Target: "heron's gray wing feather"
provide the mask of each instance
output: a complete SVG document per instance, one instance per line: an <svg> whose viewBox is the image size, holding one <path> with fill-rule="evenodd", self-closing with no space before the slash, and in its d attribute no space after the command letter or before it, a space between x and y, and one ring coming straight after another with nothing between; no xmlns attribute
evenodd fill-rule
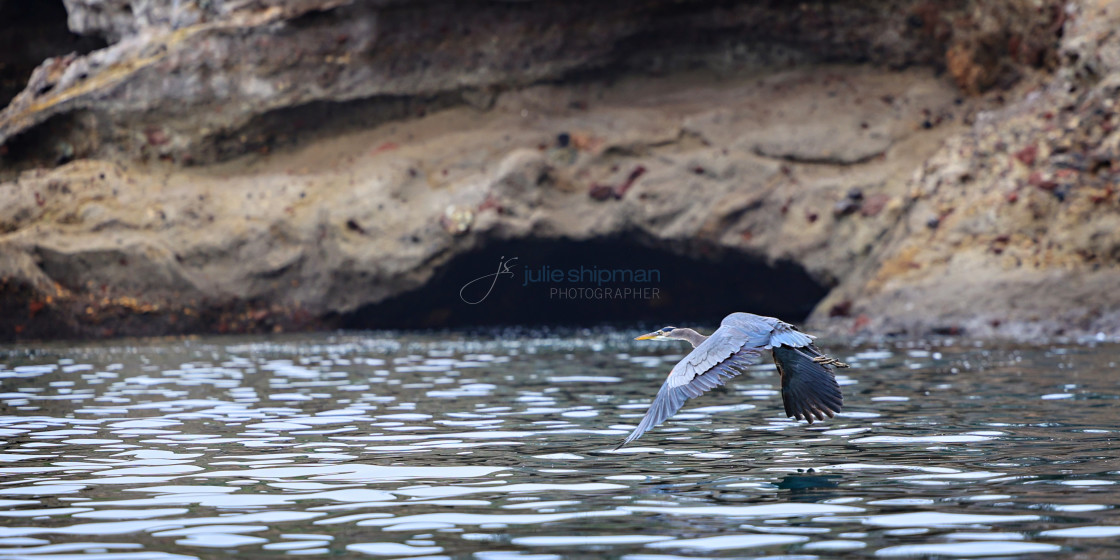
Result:
<svg viewBox="0 0 1120 560"><path fill-rule="evenodd" d="M771 333L775 327L781 323L778 319L739 312L730 314L721 322L721 326L674 367L668 379L675 387L690 383L696 376L709 370L744 348L769 348Z"/></svg>
<svg viewBox="0 0 1120 560"><path fill-rule="evenodd" d="M798 330L790 324L778 321L770 335L768 347L788 346L798 348L813 346L813 337Z"/></svg>
<svg viewBox="0 0 1120 560"><path fill-rule="evenodd" d="M646 414L635 429L616 449L628 444L639 437L647 431L660 424L680 410L688 399L699 396L742 372L745 367L757 362L761 352L754 348L741 348L708 370L695 376L687 383L675 386L671 383L672 375L662 386Z"/></svg>
<svg viewBox="0 0 1120 560"><path fill-rule="evenodd" d="M833 374L833 367L812 361L814 357L824 356L813 344L800 348L785 346L775 346L772 351L781 379L781 390L786 416L805 420L811 424L815 420L823 420L827 417L832 417L841 410L843 403L842 394Z"/></svg>

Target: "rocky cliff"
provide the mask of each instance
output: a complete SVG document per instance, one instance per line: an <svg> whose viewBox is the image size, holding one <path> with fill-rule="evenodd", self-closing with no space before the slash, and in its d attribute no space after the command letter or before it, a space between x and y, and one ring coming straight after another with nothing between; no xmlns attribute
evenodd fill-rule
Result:
<svg viewBox="0 0 1120 560"><path fill-rule="evenodd" d="M814 319L881 332L910 332L928 330L1010 335L1023 338L1102 333L1113 338L1120 330L1120 114L1120 3L1094 0L1065 5L1057 69L1029 88L1015 90L1001 107L979 113L971 127L952 137L919 168L900 194L907 200L904 213L869 258L816 308Z"/></svg>
<svg viewBox="0 0 1120 560"><path fill-rule="evenodd" d="M340 326L436 326L482 322L625 319L688 315L718 316L731 307L801 316L839 332L1025 334L1115 332L1120 316L1116 292L1118 176L1115 103L1120 76L1120 12L1108 2L1005 1L743 2L420 2L337 0L66 0L67 26L105 45L85 54L60 52L37 67L0 117L0 338L257 331ZM664 268L662 299L637 303L506 301L464 310L457 288L514 253L526 264L591 263Z"/></svg>

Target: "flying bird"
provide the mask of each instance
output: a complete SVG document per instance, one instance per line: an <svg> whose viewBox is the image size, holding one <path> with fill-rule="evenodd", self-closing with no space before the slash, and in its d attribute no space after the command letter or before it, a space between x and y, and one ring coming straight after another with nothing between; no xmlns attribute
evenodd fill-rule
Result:
<svg viewBox="0 0 1120 560"><path fill-rule="evenodd" d="M744 371L747 366L757 363L765 349L771 350L781 381L781 394L787 416L812 422L834 416L842 408L843 398L834 376L834 368L848 368L848 364L823 354L812 342L815 337L801 332L792 325L775 318L737 312L725 317L716 331L707 337L689 328L666 327L636 338L636 340L685 340L692 344L693 350L672 369L646 414L637 427L616 449L630 443L680 410L688 398L696 397Z"/></svg>

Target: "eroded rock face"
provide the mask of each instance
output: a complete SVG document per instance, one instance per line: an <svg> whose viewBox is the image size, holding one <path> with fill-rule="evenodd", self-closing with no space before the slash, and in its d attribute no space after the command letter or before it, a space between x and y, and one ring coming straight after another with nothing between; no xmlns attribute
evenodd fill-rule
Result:
<svg viewBox="0 0 1120 560"><path fill-rule="evenodd" d="M6 182L0 184L0 291L0 337L102 336L207 331L252 331L336 325L339 319L422 286L455 257L503 240L624 238L684 255L715 249L798 266L831 291L811 318L819 326L842 332L1052 334L1095 331L1120 325L1117 301L1107 287L1116 274L1117 139L1114 121L1118 64L1115 8L1103 1L1083 0L1064 12L1058 2L835 2L726 4L650 2L643 6L537 2L468 4L303 0L243 2L67 0L72 27L114 42L96 53L47 60L0 118Z"/></svg>
<svg viewBox="0 0 1120 560"><path fill-rule="evenodd" d="M1096 0L1070 5L1069 21L1059 54L1064 64L1052 82L999 110L982 113L969 131L953 138L922 166L909 188L904 219L892 230L862 273L851 276L820 305L814 317L842 329L868 329L878 332L918 332L931 330L1022 337L1091 333L1115 334L1120 326L1120 164L1120 35L1120 4Z"/></svg>
<svg viewBox="0 0 1120 560"><path fill-rule="evenodd" d="M301 120L292 110L314 103L446 97L484 107L497 91L598 71L616 75L636 68L662 73L701 65L735 76L758 65L822 61L856 61L899 67L915 64L945 66L948 45L955 48L949 69L983 76L961 78L979 90L1008 75L1008 43L1034 44L1031 22L1050 22L1050 15L993 12L986 2L893 0L801 3L794 7L764 3L680 3L662 0L639 3L561 2L385 2L334 0L200 1L186 0L66 0L73 30L105 37L114 44L87 56L58 58L45 62L32 76L26 89L0 115L0 142L26 158L39 156L48 163L82 157L166 158L181 163L206 163L275 144L291 127L258 127L258 119L283 110L287 119ZM1048 11L1051 2L1015 2ZM407 112L389 112L385 118L407 117ZM33 132L47 126L45 142Z"/></svg>
<svg viewBox="0 0 1120 560"><path fill-rule="evenodd" d="M69 15L68 22L70 29L79 34L100 36L114 43L125 37L156 27L175 28L199 23L221 15L220 7L227 2L179 0L62 0Z"/></svg>
<svg viewBox="0 0 1120 560"><path fill-rule="evenodd" d="M2 245L12 257L4 275L52 295L52 308L68 305L93 313L75 313L67 327L77 334L130 333L102 315L136 307L160 319L153 324L233 330L275 325L284 328L344 315L422 286L448 259L496 241L527 238L581 240L626 236L688 254L700 244L758 255L761 262L796 261L826 284L844 277L899 215L898 187L959 123L955 89L925 69L888 74L851 66L821 66L732 80L695 75L684 84L637 77L607 86L541 86L500 95L490 110L462 107L310 144L303 148L202 168L81 161L50 171L29 172L0 189L0 221L8 232ZM827 136L806 142L776 133L786 125L809 127L841 111L846 117ZM854 184L864 201L884 200L874 211L846 213L834 209L849 199ZM877 156L850 163L843 154L872 133ZM928 130L921 125L928 113L943 115L945 122ZM599 185L611 189L612 197L591 196ZM26 333L38 322L22 322Z"/></svg>

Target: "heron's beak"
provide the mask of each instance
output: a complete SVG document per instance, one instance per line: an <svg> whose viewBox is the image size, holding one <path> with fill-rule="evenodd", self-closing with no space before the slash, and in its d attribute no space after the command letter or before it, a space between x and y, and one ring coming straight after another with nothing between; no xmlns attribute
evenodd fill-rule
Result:
<svg viewBox="0 0 1120 560"><path fill-rule="evenodd" d="M646 340L650 340L658 338L662 334L658 331L650 333L635 338L636 341Z"/></svg>

